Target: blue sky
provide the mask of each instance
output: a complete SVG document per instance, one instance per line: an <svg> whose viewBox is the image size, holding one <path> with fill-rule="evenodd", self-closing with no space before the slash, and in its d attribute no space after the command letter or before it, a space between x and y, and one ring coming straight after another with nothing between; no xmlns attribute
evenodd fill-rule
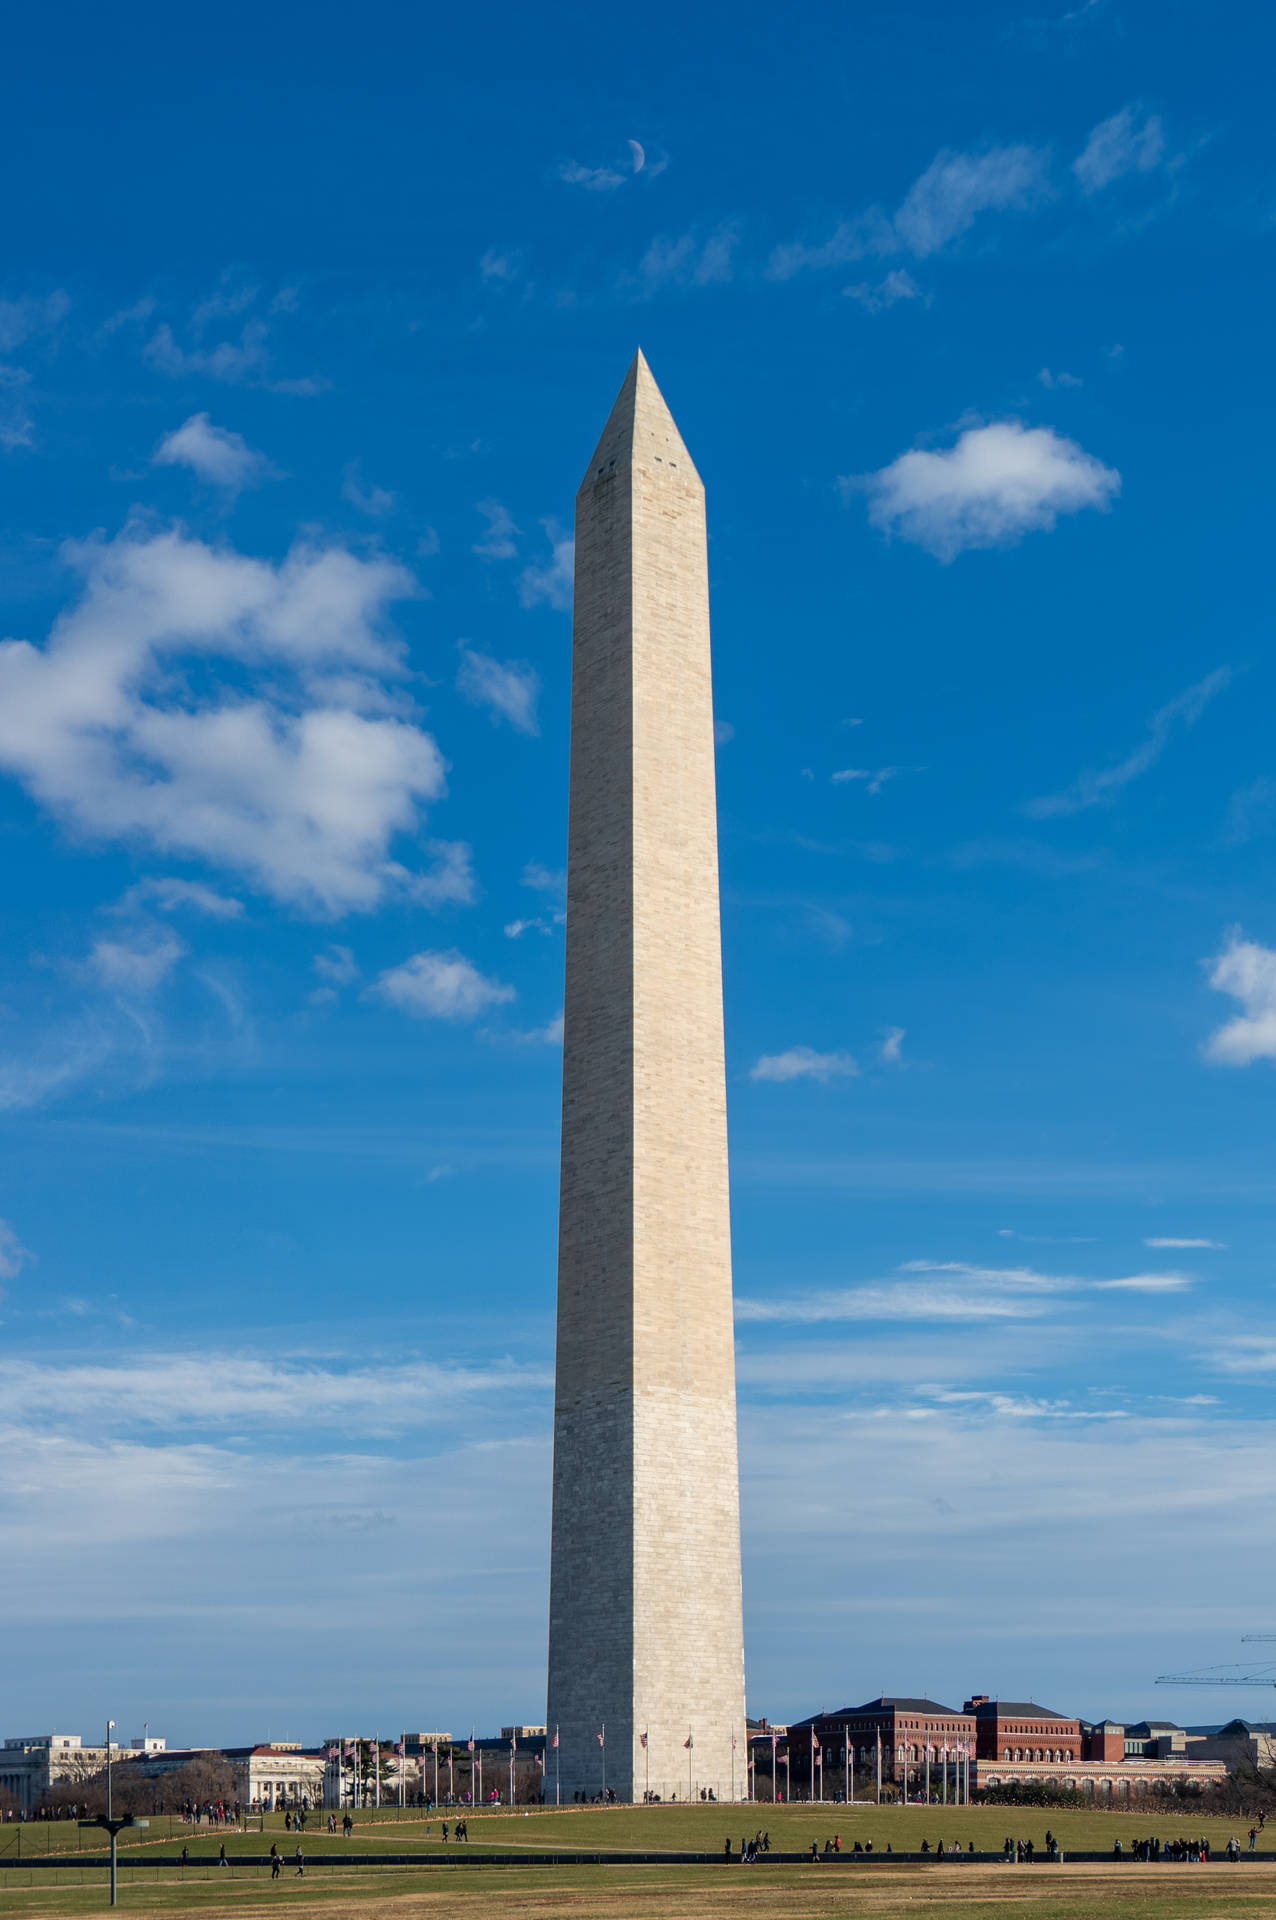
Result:
<svg viewBox="0 0 1276 1920"><path fill-rule="evenodd" d="M642 343L709 489L751 1711L782 1719L883 1691L1030 1693L1065 1712L1214 1720L1263 1697L1152 1690L1157 1672L1241 1659L1240 1634L1271 1625L1273 1066L1276 1061L1276 803L1269 572L1273 166L1264 130L1271 16L1130 4L687 8L421 11L377 2L360 10L223 8L215 36L168 9L27 11L0 81L7 196L0 309L0 858L1 1551L22 1660L0 1732L147 1721L175 1741L322 1735L337 1726L492 1726L543 1712L573 491L635 347Z"/></svg>

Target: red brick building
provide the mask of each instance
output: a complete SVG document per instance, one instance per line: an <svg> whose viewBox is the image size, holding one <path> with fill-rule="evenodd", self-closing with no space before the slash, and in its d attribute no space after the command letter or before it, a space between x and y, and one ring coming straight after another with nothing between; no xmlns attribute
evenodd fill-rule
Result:
<svg viewBox="0 0 1276 1920"><path fill-rule="evenodd" d="M901 1781L906 1773L913 1782L925 1777L928 1761L937 1784L946 1754L948 1767L955 1769L959 1745L973 1746L977 1722L968 1711L959 1712L923 1697L881 1697L858 1706L820 1714L789 1725L787 1745L793 1790L809 1791L814 1776L817 1789L822 1775L845 1781L848 1760L853 1775L876 1774L877 1743L880 1735L883 1780Z"/></svg>
<svg viewBox="0 0 1276 1920"><path fill-rule="evenodd" d="M974 1717L976 1728L976 1749L979 1760L1010 1762L1074 1762L1083 1759L1083 1734L1080 1720L1062 1716L1033 1702L1000 1701L976 1695L966 1702L963 1710Z"/></svg>

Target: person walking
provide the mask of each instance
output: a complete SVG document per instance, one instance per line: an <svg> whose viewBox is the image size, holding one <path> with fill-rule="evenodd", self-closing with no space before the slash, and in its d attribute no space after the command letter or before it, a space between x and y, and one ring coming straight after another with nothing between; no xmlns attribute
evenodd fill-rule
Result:
<svg viewBox="0 0 1276 1920"><path fill-rule="evenodd" d="M272 1843L270 1854L271 1878L276 1881L280 1876L282 1863L277 1844Z"/></svg>
<svg viewBox="0 0 1276 1920"><path fill-rule="evenodd" d="M295 1852L296 1871L298 1877L304 1877L304 1864L301 1845L298 1845Z"/></svg>
<svg viewBox="0 0 1276 1920"><path fill-rule="evenodd" d="M219 1847L218 1868L228 1868L228 1862L226 1854L226 1849L223 1841Z"/></svg>

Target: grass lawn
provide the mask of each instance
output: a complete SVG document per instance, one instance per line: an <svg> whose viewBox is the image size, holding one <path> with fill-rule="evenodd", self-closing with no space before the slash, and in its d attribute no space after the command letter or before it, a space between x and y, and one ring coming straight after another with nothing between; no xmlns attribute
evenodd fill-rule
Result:
<svg viewBox="0 0 1276 1920"><path fill-rule="evenodd" d="M196 1912L212 1920L253 1920L282 1905L299 1915L318 1910L340 1920L390 1915L395 1920L553 1920L576 1914L591 1920L775 1920L778 1913L813 1920L858 1914L884 1920L922 1920L942 1914L965 1920L1087 1920L1099 1913L1112 1920L1263 1920L1276 1915L1276 1866L991 1868L904 1867L864 1871L802 1867L748 1870L702 1867L506 1870L427 1879L398 1869L324 1869L316 1862L303 1882L288 1878L272 1884L261 1869L171 1871L123 1878L120 1909L156 1915ZM0 1913L17 1916L69 1916L100 1912L107 1904L105 1876L69 1868L43 1873L5 1875L0 1882Z"/></svg>
<svg viewBox="0 0 1276 1920"><path fill-rule="evenodd" d="M1233 1832L1244 1847L1247 1822L1205 1819L1189 1808L1170 1814L1023 1809L810 1805L773 1807L742 1805L540 1809L471 1813L469 1851L702 1851L719 1854L728 1834L737 1850L742 1837L766 1829L775 1851L806 1851L812 1842L840 1835L844 1851L871 1838L876 1850L917 1851L924 1839L965 1848L972 1839L977 1851L999 1851L1006 1835L1042 1844L1049 1827L1065 1849L1109 1851L1119 1835L1125 1845L1154 1831L1163 1838L1206 1834L1219 1851ZM356 1812L352 1842L325 1834L323 1813L314 1817L301 1841L306 1858L319 1861L327 1851L420 1851L443 1855L442 1819L455 1826L455 1814L399 1818L397 1810ZM229 1855L266 1853L273 1839L286 1856L292 1854L299 1836L284 1832L282 1816L267 1816L264 1833L230 1834L174 1823L172 1841L166 1840L167 1816L137 1841L149 1851L178 1851L186 1843L193 1857L215 1857L223 1838ZM1276 1860L1276 1824L1260 1835L1260 1850ZM23 1850L39 1850L34 1827L26 1828ZM83 1835L100 1846L105 1836Z"/></svg>

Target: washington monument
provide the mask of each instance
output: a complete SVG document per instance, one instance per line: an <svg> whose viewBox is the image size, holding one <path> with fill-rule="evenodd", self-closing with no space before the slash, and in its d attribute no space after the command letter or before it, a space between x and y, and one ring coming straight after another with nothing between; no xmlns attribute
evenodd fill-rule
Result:
<svg viewBox="0 0 1276 1920"><path fill-rule="evenodd" d="M632 363L577 495L563 1099L548 1703L547 1791L593 1796L605 1787L623 1799L744 1795L747 1779L737 1448L713 727L704 488L642 353Z"/></svg>

